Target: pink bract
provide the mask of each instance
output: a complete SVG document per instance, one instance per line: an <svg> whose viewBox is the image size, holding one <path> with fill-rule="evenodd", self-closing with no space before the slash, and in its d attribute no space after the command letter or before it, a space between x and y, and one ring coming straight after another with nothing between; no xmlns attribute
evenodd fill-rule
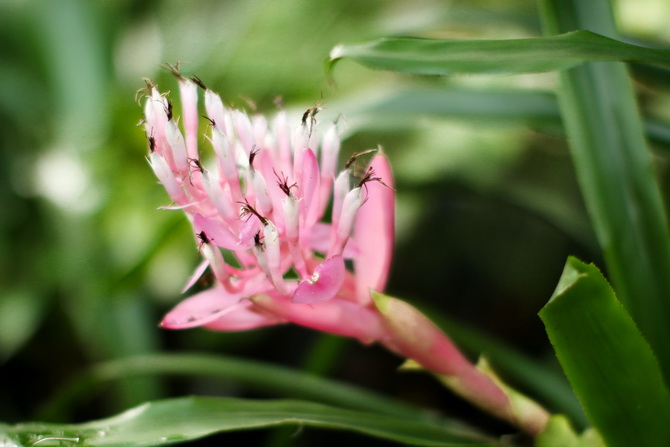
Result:
<svg viewBox="0 0 670 447"><path fill-rule="evenodd" d="M148 92L145 107L145 126L150 148L149 163L173 202L168 208L182 210L193 226L195 242L204 261L189 282L190 287L208 267L215 279L215 286L184 300L166 315L161 325L166 328L177 329L201 326L216 330L241 330L288 322L292 322L332 332L336 324L349 324L352 329L339 329L340 333L367 341L372 333L362 325L375 313L369 290L383 290L388 276L394 235L394 195L392 174L387 158L381 153L376 154L368 166L361 166L360 154L353 155L342 172L336 172L340 141L336 125L331 124L323 134L319 131L315 109L310 109L291 123L283 110L270 120L225 106L218 95L209 89L197 78L189 79L173 70L179 81L181 104L181 127L171 102L152 82L147 81ZM204 91L205 137L199 136L199 88ZM202 157L197 142L209 140L210 154ZM353 261L353 272L345 267L345 258ZM308 315L318 315L312 325L305 321Z"/></svg>

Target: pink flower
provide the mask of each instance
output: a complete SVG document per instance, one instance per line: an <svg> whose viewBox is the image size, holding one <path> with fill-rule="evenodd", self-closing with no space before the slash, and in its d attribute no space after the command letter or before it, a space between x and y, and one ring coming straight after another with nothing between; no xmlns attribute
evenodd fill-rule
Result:
<svg viewBox="0 0 670 447"><path fill-rule="evenodd" d="M438 374L458 394L491 413L535 435L545 426L548 417L544 410L526 404L516 408L507 392L492 378L465 358L451 340L421 313L406 302L374 293L382 291L387 281L394 238L394 190L390 166L384 154L377 153L367 168L358 168L358 158L371 150L352 155L341 173L335 173L340 144L335 124L321 136L316 126L316 108L306 111L301 122L291 128L283 111L269 123L261 116L252 116L224 106L219 96L204 86L197 78L187 79L173 69L180 82L183 134L169 100L149 80L145 119L150 151L149 162L175 205L167 208L184 210L194 229L194 238L204 259L185 288L190 288L209 268L217 281L213 287L183 300L160 322L164 328L181 329L200 326L219 331L239 331L288 322L356 339L366 343L376 342ZM209 131L207 138L213 149L213 167L207 170L198 150L198 86L203 89ZM352 260L353 272L345 268L345 258ZM329 204L331 210L329 222L323 220Z"/></svg>
<svg viewBox="0 0 670 447"><path fill-rule="evenodd" d="M187 289L209 268L216 279L215 287L185 299L164 317L161 326L173 329L203 326L216 330L244 330L290 321L367 341L379 339L382 329L378 322L369 326L363 323L377 318L369 289L381 291L387 281L394 235L394 196L390 166L385 156L377 152L368 167L361 169L359 157L369 151L353 155L342 172L335 172L341 143L334 123L322 135L317 127L316 116L318 108L309 109L295 126L291 126L283 110L271 121L224 106L219 96L210 90L197 78L189 79L173 70L179 81L182 113L183 134L170 101L149 80L145 112L146 131L149 141L151 166L173 202L172 208L183 210L193 226L196 242L204 260L189 282ZM209 126L207 137L213 156L201 158L197 143L204 139L198 136L198 86L204 90L204 103ZM353 272L345 268L345 259L352 259Z"/></svg>

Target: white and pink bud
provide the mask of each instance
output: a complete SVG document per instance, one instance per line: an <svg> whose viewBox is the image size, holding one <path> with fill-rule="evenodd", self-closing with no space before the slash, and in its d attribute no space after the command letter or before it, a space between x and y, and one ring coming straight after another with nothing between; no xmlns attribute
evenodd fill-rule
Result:
<svg viewBox="0 0 670 447"><path fill-rule="evenodd" d="M230 115L224 105L219 95L211 90L206 89L204 94L205 98L205 108L208 118L213 121L214 126L219 127L223 133L231 138L234 138L234 129Z"/></svg>
<svg viewBox="0 0 670 447"><path fill-rule="evenodd" d="M262 215L271 215L273 208L272 201L270 197L265 179L261 173L250 166L248 173L248 182L254 192L256 201L256 207Z"/></svg>
<svg viewBox="0 0 670 447"><path fill-rule="evenodd" d="M170 119L166 124L165 133L165 137L171 151L171 156L174 164L173 167L175 173L187 174L189 170L188 156L183 136L177 125L173 119Z"/></svg>
<svg viewBox="0 0 670 447"><path fill-rule="evenodd" d="M238 171L236 165L236 159L233 148L231 146L228 139L221 130L220 127L215 125L216 126L212 126L210 141L217 157L217 163L221 177L227 182L234 182L239 183L238 176Z"/></svg>
<svg viewBox="0 0 670 447"><path fill-rule="evenodd" d="M267 265L270 279L279 293L283 295L288 295L288 290L284 281L282 267L281 244L279 233L276 226L269 220L263 225L263 234L265 250L265 254L267 259Z"/></svg>
<svg viewBox="0 0 670 447"><path fill-rule="evenodd" d="M348 170L343 170L337 177L334 183L333 193L332 222L334 226L336 226L340 216L344 199L350 190L350 175Z"/></svg>
<svg viewBox="0 0 670 447"><path fill-rule="evenodd" d="M357 213L363 202L363 192L361 187L355 187L347 193L342 201L341 209L337 220L334 224L334 233L329 251L329 256L343 253L346 242L347 243L352 232Z"/></svg>
<svg viewBox="0 0 670 447"><path fill-rule="evenodd" d="M326 132L324 136L321 148L321 176L325 178L334 179L337 167L337 163L340 150L340 140L337 129L337 127L334 123Z"/></svg>
<svg viewBox="0 0 670 447"><path fill-rule="evenodd" d="M182 203L187 200L186 196L179 181L175 176L166 159L164 158L155 151L149 154L149 162L154 172L159 180L165 188L173 202L178 203Z"/></svg>
<svg viewBox="0 0 670 447"><path fill-rule="evenodd" d="M232 222L239 216L238 207L234 206L231 195L229 185L226 183L222 184L218 179L210 179L209 175L204 175L202 184L205 191L218 213L223 219L225 221Z"/></svg>
<svg viewBox="0 0 670 447"><path fill-rule="evenodd" d="M189 158L194 159L198 159L197 139L198 125L198 111L197 106L198 98L197 85L188 78L182 77L179 79L180 93L180 98L182 103L183 115L182 119L186 137L186 151Z"/></svg>
<svg viewBox="0 0 670 447"><path fill-rule="evenodd" d="M226 264L219 248L213 245L204 231L198 234L201 242L200 251L203 256L208 262L213 274L219 282L223 285L228 283L229 277L228 273L226 269Z"/></svg>
<svg viewBox="0 0 670 447"><path fill-rule="evenodd" d="M299 238L300 205L300 200L292 194L282 199L282 207L284 215L286 236L288 240L297 242Z"/></svg>

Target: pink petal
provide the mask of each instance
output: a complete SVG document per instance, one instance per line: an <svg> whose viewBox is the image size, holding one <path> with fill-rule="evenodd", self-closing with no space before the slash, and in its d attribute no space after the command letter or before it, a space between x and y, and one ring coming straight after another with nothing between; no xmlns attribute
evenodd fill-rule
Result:
<svg viewBox="0 0 670 447"><path fill-rule="evenodd" d="M316 224L300 234L304 237L304 241L311 250L321 253L327 253L330 246L331 224L317 222ZM350 238L345 245L342 255L345 259L352 259L361 253L361 252L353 238Z"/></svg>
<svg viewBox="0 0 670 447"><path fill-rule="evenodd" d="M302 216L305 226L310 226L317 222L321 216L320 199L320 190L319 186L320 182L319 167L317 157L311 149L306 149L303 153L303 164L301 172L301 177L299 185L302 197L303 208L303 212Z"/></svg>
<svg viewBox="0 0 670 447"><path fill-rule="evenodd" d="M249 306L249 297L275 289L263 274L259 272L259 274L240 280L233 294L219 285L194 295L182 301L165 316L159 326L170 329L182 329L206 325L232 312L241 312L241 309Z"/></svg>
<svg viewBox="0 0 670 447"><path fill-rule="evenodd" d="M354 259L354 267L356 282L357 298L361 304L368 304L371 300L369 290L382 291L386 284L390 268L394 238L395 193L393 189L393 178L389 162L385 155L377 154L372 161L371 166L375 172L375 177L379 177L388 187L376 181L366 183L368 198L358 211L354 229L354 237L356 245L360 252Z"/></svg>
<svg viewBox="0 0 670 447"><path fill-rule="evenodd" d="M326 302L317 303L307 306L300 304L293 303L285 297L261 294L254 297L252 301L260 308L278 317L299 325L343 336L356 338L365 343L369 343L387 338L379 313L371 309L343 299L336 297Z"/></svg>
<svg viewBox="0 0 670 447"><path fill-rule="evenodd" d="M297 303L318 303L329 299L335 296L341 288L344 281L345 273L345 266L343 257L340 254L324 260L315 270L312 279L302 281L298 286L292 296L292 302Z"/></svg>
<svg viewBox="0 0 670 447"><path fill-rule="evenodd" d="M240 298L237 294L233 295L228 293L221 288L218 287L201 292L186 299L181 302L164 317L160 324L161 327L172 329L185 329L204 325L220 318L226 314L235 310L240 307Z"/></svg>
<svg viewBox="0 0 670 447"><path fill-rule="evenodd" d="M244 306L237 308L234 312L230 312L224 315L220 318L203 326L209 329L219 331L237 331L255 329L268 326L285 323L288 321L282 318L266 313L259 309L249 300L243 300L240 304Z"/></svg>
<svg viewBox="0 0 670 447"><path fill-rule="evenodd" d="M203 261L196 269L187 282L183 289L181 293L185 293L187 291L197 283L205 272L209 266L209 261Z"/></svg>
<svg viewBox="0 0 670 447"><path fill-rule="evenodd" d="M202 230L210 241L218 246L230 250L236 250L250 248L253 241L241 241L228 230L223 222L203 216L197 213L193 215L194 227L199 234Z"/></svg>

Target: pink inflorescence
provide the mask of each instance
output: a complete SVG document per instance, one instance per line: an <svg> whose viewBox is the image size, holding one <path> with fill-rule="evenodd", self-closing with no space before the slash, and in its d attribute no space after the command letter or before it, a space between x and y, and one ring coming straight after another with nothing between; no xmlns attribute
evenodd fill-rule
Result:
<svg viewBox="0 0 670 447"><path fill-rule="evenodd" d="M387 280L394 237L394 190L389 162L383 154L377 153L366 168L358 167L359 157L371 150L353 154L339 175L336 171L340 142L335 124L330 126L322 137L317 130L316 107L308 110L294 127L289 125L285 112L280 112L269 124L264 117L225 107L217 94L206 88L198 78L188 79L173 69L180 85L183 133L177 123L171 102L148 80L145 113L146 132L149 140L151 166L174 203L167 208L183 210L193 226L196 243L204 259L185 288L190 288L209 268L216 280L213 286L182 301L162 319L163 328L178 329L200 326L219 331L238 331L289 322L331 333L356 338L366 343L376 342L448 379L449 386L462 397L534 435L546 425L548 414L540 408L519 415L500 386L471 363L444 333L414 307L393 297L370 293L383 290ZM198 149L198 87L203 89L209 132L207 138L213 149L213 167L201 160ZM351 259L354 271L345 268L345 259ZM330 222L322 221L330 204Z"/></svg>
<svg viewBox="0 0 670 447"><path fill-rule="evenodd" d="M248 116L245 112L224 106L219 95L210 90L197 78L189 79L173 70L179 81L182 108L181 131L170 100L148 80L145 110L145 125L150 147L149 162L173 202L172 208L183 210L192 224L197 245L204 259L187 286L188 290L209 267L216 280L214 286L183 301L163 319L161 326L175 329L202 326L217 330L242 330L291 321L308 326L363 339L375 339L375 328L357 328L369 318L377 321L369 290L382 290L387 280L394 234L394 194L390 167L385 156L378 152L366 168L360 168L359 156L370 151L354 154L341 172L336 172L341 140L333 123L321 136L316 121L317 108L308 109L294 127L290 125L285 112L281 111L269 122L261 115ZM198 148L198 88L203 89L209 140L214 155L211 165L202 160ZM352 259L353 272L345 268L345 259ZM324 221L327 209L331 210L328 221Z"/></svg>

